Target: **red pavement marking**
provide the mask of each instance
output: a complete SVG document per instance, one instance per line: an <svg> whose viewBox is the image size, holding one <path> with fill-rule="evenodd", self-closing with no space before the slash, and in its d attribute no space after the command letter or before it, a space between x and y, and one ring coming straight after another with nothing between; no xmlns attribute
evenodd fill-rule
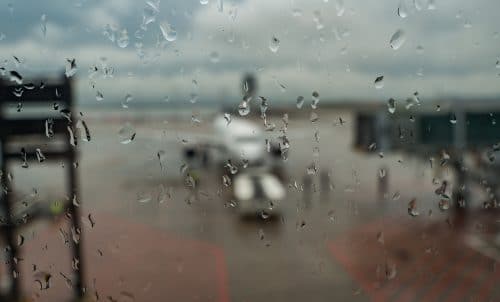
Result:
<svg viewBox="0 0 500 302"><path fill-rule="evenodd" d="M463 244L463 230L452 229L443 222L424 224L419 220L402 221L392 218L385 218L350 230L344 235L328 243L328 247L334 257L347 271L373 301L413 301L419 291L426 295L420 301L430 301L446 293L449 302L458 300L471 291L471 287L477 284L478 275L484 274L486 257ZM373 265L381 264L388 259L397 265L398 274L394 280L388 280L373 276ZM402 248L411 254L408 262L397 256L398 248ZM377 243L375 235L377 231L384 231L385 241L384 245ZM488 285L484 285L481 291L483 295L487 295L494 283L490 281ZM430 246L436 248L438 254L426 254L424 249ZM427 240L417 240L423 232L427 235ZM431 277L440 275L439 279L430 281ZM451 260L450 255L454 255L456 261ZM470 271L463 271L464 267L470 268ZM498 272L494 280L500 278ZM432 286L427 292L428 285ZM444 267L447 271L443 272Z"/></svg>
<svg viewBox="0 0 500 302"><path fill-rule="evenodd" d="M344 267L350 275L354 277L356 282L358 282L361 287L369 296L374 297L377 295L375 284L366 278L366 272L358 270L355 267L353 259L340 248L336 244L329 243L329 247L331 252L334 256Z"/></svg>
<svg viewBox="0 0 500 302"><path fill-rule="evenodd" d="M448 270L440 275L439 275L438 279L433 281L433 286L427 290L425 295L420 299L423 301L434 301L441 294L447 290L455 279L457 275L461 272L461 270L468 261L473 255L472 250L470 249L462 249L465 253L460 255L456 260L450 268L450 264L448 261Z"/></svg>
<svg viewBox="0 0 500 302"><path fill-rule="evenodd" d="M500 269L497 267L495 272L489 276L488 277L478 291L477 295L476 296L475 301L488 301L487 298L489 298L491 291L493 286L497 284L500 277Z"/></svg>
<svg viewBox="0 0 500 302"><path fill-rule="evenodd" d="M487 258L483 258L483 260L480 265L474 266L472 272L465 274L464 278L461 283L456 286L455 290L451 292L448 298L445 302L459 301L463 300L463 298L474 284L476 284L480 275L485 272L485 267L491 260Z"/></svg>
<svg viewBox="0 0 500 302"><path fill-rule="evenodd" d="M224 253L221 248L213 244L193 239L185 239L156 228L110 215L99 214L95 216L96 225L94 229L84 228L84 235L86 281L89 292L99 291L101 300L105 300L109 295L116 299L128 291L134 295L136 301L162 301L168 298L177 301L208 301L229 302L228 276ZM63 243L56 232L57 228L41 229L33 240L28 240L23 246L25 262L21 265L24 290L38 296L37 301L61 301L62 295L69 296L71 292L66 286L59 272L71 277L69 247ZM51 286L49 290L40 291L32 287L31 263L37 264L39 270L44 270L52 273ZM97 254L97 248L103 251L103 257ZM96 288L92 285L94 277L96 281ZM48 249L43 248L47 243Z"/></svg>
<svg viewBox="0 0 500 302"><path fill-rule="evenodd" d="M399 294L394 297L396 301L404 302L408 301L412 301L416 298L416 293L423 288L427 281L429 281L429 276L434 276L441 272L444 267L449 264L443 256L449 255L449 251L453 249L454 247L449 246L449 248L439 251L439 255L427 255L419 259L423 260L416 265L420 265L425 268L428 267L428 270L421 271L419 276L415 280L411 282L403 282L403 290Z"/></svg>

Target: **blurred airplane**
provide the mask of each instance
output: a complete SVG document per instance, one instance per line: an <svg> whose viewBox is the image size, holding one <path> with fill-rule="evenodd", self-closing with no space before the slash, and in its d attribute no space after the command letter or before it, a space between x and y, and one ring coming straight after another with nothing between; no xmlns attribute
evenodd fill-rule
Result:
<svg viewBox="0 0 500 302"><path fill-rule="evenodd" d="M265 135L263 127L249 118L232 117L226 113L221 113L214 117L212 125L213 135L195 140L184 147L184 157L191 169L214 170L224 185L230 187L231 195L227 197L235 201L241 213L245 215L259 213L263 216L268 216L278 212L280 203L285 197L285 189L283 182L285 177L284 168L280 159L281 155L280 146ZM244 93L248 93L249 86L254 87L256 80L247 75L244 79Z"/></svg>

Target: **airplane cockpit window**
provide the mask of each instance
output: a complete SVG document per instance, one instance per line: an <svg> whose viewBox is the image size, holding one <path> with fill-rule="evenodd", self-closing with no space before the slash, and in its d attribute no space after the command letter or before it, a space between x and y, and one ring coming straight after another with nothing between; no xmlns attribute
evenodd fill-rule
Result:
<svg viewBox="0 0 500 302"><path fill-rule="evenodd" d="M32 302L74 301L85 302L180 301L184 302L305 301L500 301L500 67L500 0L487 0L0 0L0 302Z"/></svg>

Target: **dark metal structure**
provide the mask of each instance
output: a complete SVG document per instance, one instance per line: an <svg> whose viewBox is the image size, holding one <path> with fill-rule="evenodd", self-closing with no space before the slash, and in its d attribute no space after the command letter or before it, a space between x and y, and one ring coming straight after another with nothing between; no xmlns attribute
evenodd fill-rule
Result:
<svg viewBox="0 0 500 302"><path fill-rule="evenodd" d="M0 234L3 238L7 255L8 276L11 280L9 289L5 292L0 292L0 301L19 301L22 297L20 282L22 278L18 273L18 250L16 232L18 228L32 220L40 218L37 212L26 212L19 215L15 213L16 202L12 190L12 180L9 173L9 165L13 162L22 163L23 167L27 167L28 163L40 161L40 154L43 161L53 161L64 162L66 181L66 193L70 198L66 208L66 216L70 221L73 240L70 240L74 274L73 284L74 294L77 299L83 296L85 291L83 274L84 262L82 255L82 230L80 224L80 217L77 169L77 140L75 131L76 119L73 109L73 90L71 80L63 76L57 79L37 79L29 83L18 78L14 81L0 80L0 154L1 180L0 203L1 223Z"/></svg>

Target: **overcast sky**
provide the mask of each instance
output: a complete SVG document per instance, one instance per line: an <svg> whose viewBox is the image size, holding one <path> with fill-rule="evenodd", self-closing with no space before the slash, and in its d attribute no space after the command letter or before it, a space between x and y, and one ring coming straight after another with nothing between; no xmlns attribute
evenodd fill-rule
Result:
<svg viewBox="0 0 500 302"><path fill-rule="evenodd" d="M198 104L221 100L241 100L240 82L243 72L254 72L258 78L259 94L273 101L294 104L297 96L302 95L310 100L312 91L318 91L322 101L351 99L385 101L389 98L402 99L418 91L423 100L438 97L496 97L500 91L500 68L495 67L500 55L500 17L500 0L342 0L223 0L222 6L216 0L175 0L148 1L134 0L58 0L44 1L22 0L8 1L0 0L0 66L8 70L16 70L23 75L64 72L66 60L75 58L78 70L74 76L77 83L79 102L95 104L97 91L101 92L105 102L121 101L128 93L134 97L134 103L161 101L167 96L173 101L189 104L193 94ZM391 47L391 38L400 29L402 37L392 45L404 42L399 48ZM167 28L168 23L178 34L164 37L160 27ZM114 69L113 77L103 77L103 65ZM384 75L383 88L376 89L373 81ZM100 69L92 76L88 70L95 65ZM46 16L46 30L44 35L42 16ZM150 24L143 25L145 13L149 18ZM280 41L271 45L273 36ZM16 63L13 56L18 57L22 63Z"/></svg>

